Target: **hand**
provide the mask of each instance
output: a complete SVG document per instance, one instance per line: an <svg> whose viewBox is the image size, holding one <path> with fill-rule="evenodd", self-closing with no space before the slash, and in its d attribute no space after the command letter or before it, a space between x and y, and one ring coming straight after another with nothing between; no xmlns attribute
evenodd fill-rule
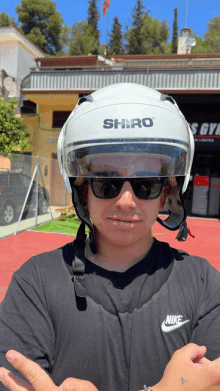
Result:
<svg viewBox="0 0 220 391"><path fill-rule="evenodd" d="M206 347L190 343L174 353L170 361L166 366L163 377L159 383L152 387L154 391L201 391L216 390L220 391L220 358L213 361L208 360L204 356L206 352Z"/></svg>
<svg viewBox="0 0 220 391"><path fill-rule="evenodd" d="M72 378L66 379L58 388L44 370L36 363L28 359L21 354L13 350L11 350L5 355L8 360L14 367L16 369L24 375L28 382L23 381L18 377L14 375L8 370L5 368L0 368L0 372L1 380L5 387L12 391L76 391L98 391L96 387L92 383L88 381ZM11 355L13 358L11 361L9 358Z"/></svg>

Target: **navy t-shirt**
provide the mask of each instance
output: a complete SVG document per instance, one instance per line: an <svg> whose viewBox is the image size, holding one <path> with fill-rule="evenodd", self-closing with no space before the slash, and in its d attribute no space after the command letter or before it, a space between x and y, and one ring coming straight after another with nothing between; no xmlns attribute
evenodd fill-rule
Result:
<svg viewBox="0 0 220 391"><path fill-rule="evenodd" d="M74 254L74 247L71 243L59 249L33 257L14 273L12 280L0 309L0 366L4 366L16 373L4 356L9 349L15 349L36 362L49 373L56 385L60 385L66 378L71 377L92 381L99 391L137 391L143 388L143 384L154 385L162 378L165 367L175 351L190 342L208 347L206 357L211 360L220 356L220 273L209 264L206 260L169 247L167 243L160 242L154 239L154 243L146 257L124 272L107 271L83 257L85 264L85 280L86 298L76 296L73 282L70 274L72 261ZM4 386L0 383L0 390L5 390Z"/></svg>

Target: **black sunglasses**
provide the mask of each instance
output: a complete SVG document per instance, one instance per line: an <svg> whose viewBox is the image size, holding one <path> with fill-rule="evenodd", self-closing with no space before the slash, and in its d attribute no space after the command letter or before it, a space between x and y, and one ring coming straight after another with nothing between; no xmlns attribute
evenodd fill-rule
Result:
<svg viewBox="0 0 220 391"><path fill-rule="evenodd" d="M146 178L87 178L91 186L94 196L101 199L111 199L116 197L119 195L124 183L127 181L131 184L134 193L137 198L145 200L151 199L155 199L159 197L162 191L163 187L165 183L168 179L167 177L163 177L151 178Z"/></svg>

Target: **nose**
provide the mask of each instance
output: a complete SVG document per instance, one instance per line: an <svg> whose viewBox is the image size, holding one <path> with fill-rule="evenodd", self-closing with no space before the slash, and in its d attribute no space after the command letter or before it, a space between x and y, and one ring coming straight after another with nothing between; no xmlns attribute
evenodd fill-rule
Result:
<svg viewBox="0 0 220 391"><path fill-rule="evenodd" d="M129 182L125 182L122 188L120 193L117 198L116 205L117 207L123 210L131 209L136 207L136 204L134 198L135 196L132 188L130 183Z"/></svg>

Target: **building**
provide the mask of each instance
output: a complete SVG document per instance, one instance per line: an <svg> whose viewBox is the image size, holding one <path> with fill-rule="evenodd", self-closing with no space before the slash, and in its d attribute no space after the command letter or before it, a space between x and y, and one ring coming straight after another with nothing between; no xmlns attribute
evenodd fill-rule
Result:
<svg viewBox="0 0 220 391"><path fill-rule="evenodd" d="M110 84L121 82L139 83L156 89L162 92L173 96L191 126L194 135L196 147L191 179L188 189L185 195L188 213L205 216L219 216L220 168L220 116L219 112L220 96L220 54L155 55L140 55L134 56L130 55L112 56L106 59L99 56L90 56L51 58L37 58L36 62L38 67L37 71L32 71L22 82L21 91L27 99L38 105L38 114L22 116L29 130L33 130L33 144L30 151L36 155L56 158L56 144L61 127L74 107L79 97L85 94L89 94L97 89ZM48 181L52 176L52 167L48 167Z"/></svg>
<svg viewBox="0 0 220 391"><path fill-rule="evenodd" d="M181 33L179 37L178 38L178 43L177 54L179 55L186 54L190 54L191 52L191 47L196 45L196 39L191 36L192 32L193 31L189 28L186 27L181 29Z"/></svg>
<svg viewBox="0 0 220 391"><path fill-rule="evenodd" d="M23 106L22 101L24 97L20 96L21 83L25 76L29 74L31 70L37 68L35 60L37 58L41 58L45 56L43 52L23 35L15 26L11 26L9 27L0 27L0 91L2 97L13 97L20 100L20 106ZM29 106L33 108L35 107L31 101Z"/></svg>

